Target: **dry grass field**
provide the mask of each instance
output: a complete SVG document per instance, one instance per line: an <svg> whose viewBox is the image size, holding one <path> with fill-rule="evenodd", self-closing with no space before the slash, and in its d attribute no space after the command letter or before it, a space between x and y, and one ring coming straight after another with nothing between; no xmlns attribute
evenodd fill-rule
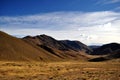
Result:
<svg viewBox="0 0 120 80"><path fill-rule="evenodd" d="M75 61L61 62L16 62L0 61L0 80L120 80L120 62L116 61L115 63L115 61L99 62L79 62Z"/></svg>

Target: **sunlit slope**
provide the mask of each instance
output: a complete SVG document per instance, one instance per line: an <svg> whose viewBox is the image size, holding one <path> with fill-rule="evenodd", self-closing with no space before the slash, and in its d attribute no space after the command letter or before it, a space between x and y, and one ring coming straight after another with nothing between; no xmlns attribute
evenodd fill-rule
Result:
<svg viewBox="0 0 120 80"><path fill-rule="evenodd" d="M37 49L41 48L60 58L63 60L87 60L88 59L87 55L84 50L80 49L77 49L73 47L75 45L72 46L71 44L71 46L66 43L65 43L62 41L57 40L54 38L50 36L44 35L38 35L36 36L27 36L23 38L24 41L28 43L34 47L38 48ZM84 45L80 45L80 46L77 47L80 48ZM78 44L77 42L76 44Z"/></svg>
<svg viewBox="0 0 120 80"><path fill-rule="evenodd" d="M41 48L39 48L39 50L30 45L22 40L11 36L1 31L0 32L0 60L4 60L17 61L31 61L31 60L35 61L33 60L38 61L49 61L53 60L55 61L60 59L56 56L48 52Z"/></svg>

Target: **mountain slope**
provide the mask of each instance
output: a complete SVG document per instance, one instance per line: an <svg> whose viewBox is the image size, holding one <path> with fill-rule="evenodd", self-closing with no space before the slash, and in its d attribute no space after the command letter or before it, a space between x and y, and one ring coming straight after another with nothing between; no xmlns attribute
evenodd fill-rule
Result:
<svg viewBox="0 0 120 80"><path fill-rule="evenodd" d="M116 43L112 43L101 46L102 47L95 48L92 54L95 55L101 55L100 56L96 57L94 57L86 54L86 52L91 52L92 50L84 44L78 41L61 40L59 41L49 36L45 35L41 35L32 37L33 36L27 36L22 39L21 39L14 37L11 36L1 31L0 32L0 61L58 61L75 60L81 60L98 61L104 61L109 60L116 59L120 58L120 44ZM106 56L101 56L102 55L104 55Z"/></svg>
<svg viewBox="0 0 120 80"><path fill-rule="evenodd" d="M97 62L104 61L111 60L115 59L113 60L118 59L120 60L120 50L119 50L117 51L116 51L110 54L103 56L91 59L89 61L93 62Z"/></svg>
<svg viewBox="0 0 120 80"><path fill-rule="evenodd" d="M74 50L79 51L85 51L87 53L91 53L92 51L92 49L91 49L86 45L78 41L74 41L66 40L61 40L61 42L69 46Z"/></svg>
<svg viewBox="0 0 120 80"><path fill-rule="evenodd" d="M88 57L87 58L85 52L79 49L80 50L76 49L70 45L67 44L62 41L59 41L49 36L45 35L40 35L36 36L32 36L34 37L30 36L27 36L22 39L33 46L36 46L44 49L45 50L46 50L51 53L63 59L87 59Z"/></svg>
<svg viewBox="0 0 120 80"><path fill-rule="evenodd" d="M102 57L99 57L88 60L91 61L98 62L99 61L103 61L116 59L120 59L120 44L116 43L109 43L111 44L106 44L100 47L93 49L93 51L92 55L98 55Z"/></svg>
<svg viewBox="0 0 120 80"><path fill-rule="evenodd" d="M19 61L47 61L52 60L56 61L54 60L59 60L59 57L56 56L48 52L41 48L39 48L39 50L32 46L22 40L11 36L1 31L0 32L0 60L4 60Z"/></svg>
<svg viewBox="0 0 120 80"><path fill-rule="evenodd" d="M120 44L116 43L109 43L111 44L106 44L100 47L93 49L93 50L92 54L95 55L104 55L114 53L115 51L120 49Z"/></svg>

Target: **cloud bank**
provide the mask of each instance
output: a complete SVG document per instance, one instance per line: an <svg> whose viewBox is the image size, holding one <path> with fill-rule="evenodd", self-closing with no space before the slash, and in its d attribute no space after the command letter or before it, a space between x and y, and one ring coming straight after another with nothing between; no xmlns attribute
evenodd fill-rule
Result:
<svg viewBox="0 0 120 80"><path fill-rule="evenodd" d="M19 36L32 35L46 34L54 37L57 39L63 39L78 40L87 44L101 44L112 42L120 42L120 37L119 39L120 33L120 14L119 12L107 11L101 11L97 12L56 12L40 14L23 16L12 16L14 17L8 16L0 16L0 30L10 33L10 34Z"/></svg>

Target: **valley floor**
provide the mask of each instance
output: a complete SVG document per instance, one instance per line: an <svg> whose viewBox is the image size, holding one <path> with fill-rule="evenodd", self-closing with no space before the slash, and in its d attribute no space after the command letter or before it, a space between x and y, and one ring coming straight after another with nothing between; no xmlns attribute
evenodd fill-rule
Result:
<svg viewBox="0 0 120 80"><path fill-rule="evenodd" d="M120 80L120 62L79 62L75 61L61 62L29 62L6 62L0 61L0 80Z"/></svg>

